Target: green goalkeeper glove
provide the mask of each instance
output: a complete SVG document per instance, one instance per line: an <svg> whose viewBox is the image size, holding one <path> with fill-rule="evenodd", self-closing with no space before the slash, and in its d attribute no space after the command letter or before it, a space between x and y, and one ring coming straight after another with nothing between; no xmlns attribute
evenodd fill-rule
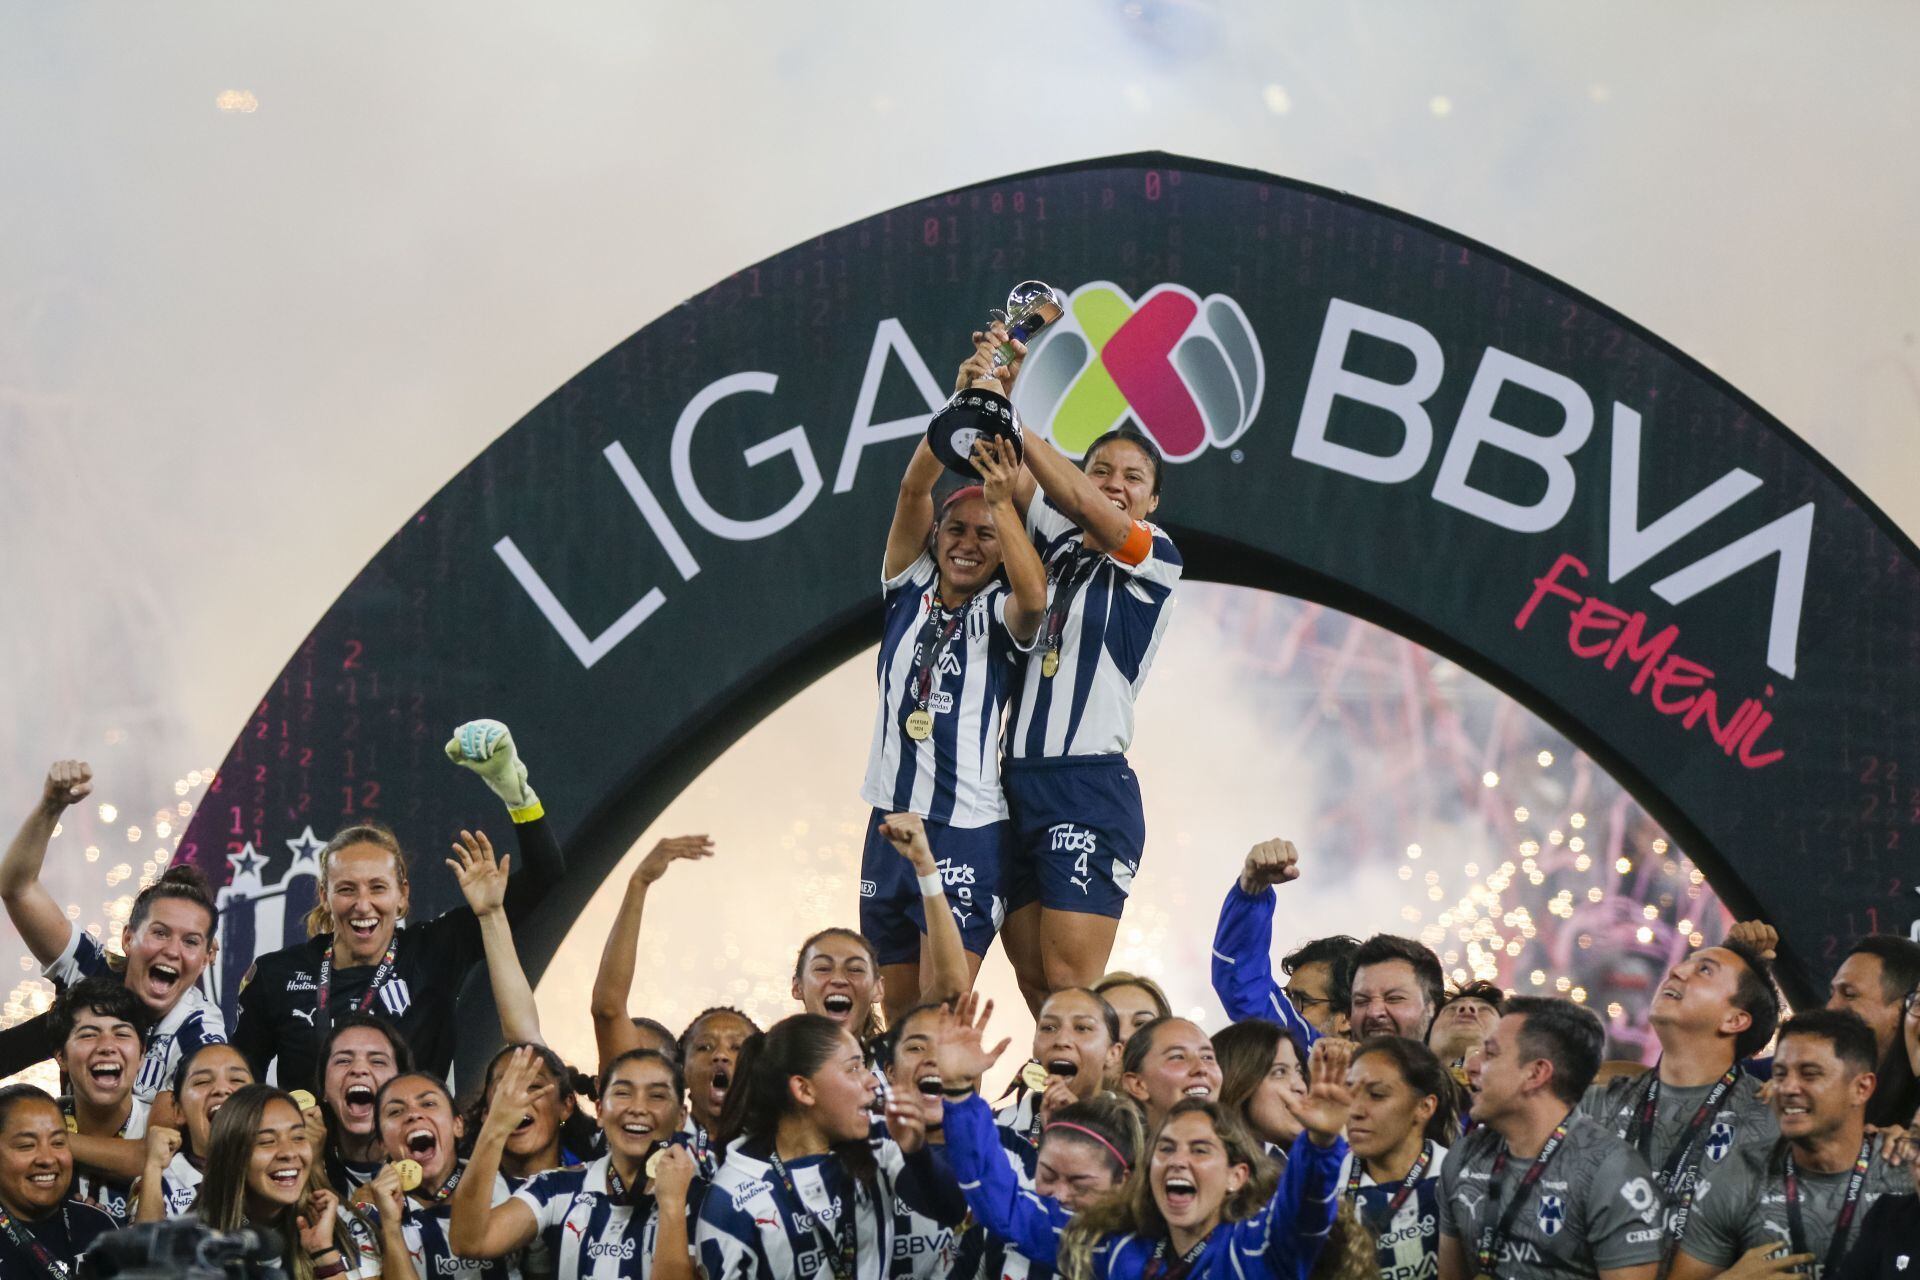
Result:
<svg viewBox="0 0 1920 1280"><path fill-rule="evenodd" d="M478 719L459 726L444 749L450 760L476 773L507 806L514 823L529 822L544 815L544 811L536 794L527 782L527 768L519 758L509 729L504 723L490 719Z"/></svg>

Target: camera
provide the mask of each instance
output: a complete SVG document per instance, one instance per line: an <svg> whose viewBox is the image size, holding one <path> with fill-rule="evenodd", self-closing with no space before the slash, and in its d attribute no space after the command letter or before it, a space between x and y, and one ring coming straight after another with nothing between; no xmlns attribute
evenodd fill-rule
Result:
<svg viewBox="0 0 1920 1280"><path fill-rule="evenodd" d="M98 1238L78 1260L77 1274L82 1279L120 1277L129 1280L288 1280L284 1265L284 1240L272 1229L256 1228L225 1232L215 1230L187 1217L129 1227Z"/></svg>

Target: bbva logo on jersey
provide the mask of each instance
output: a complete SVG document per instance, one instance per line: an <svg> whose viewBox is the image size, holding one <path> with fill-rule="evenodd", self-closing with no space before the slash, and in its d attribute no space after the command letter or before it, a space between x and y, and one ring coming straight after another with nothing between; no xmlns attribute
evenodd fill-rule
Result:
<svg viewBox="0 0 1920 1280"><path fill-rule="evenodd" d="M1193 459L1208 448L1227 448L1250 427L1264 392L1264 359L1251 323L1238 303L1223 293L1201 297L1182 285L1163 282L1135 301L1111 281L1095 281L1078 286L1069 297L1067 314L1040 335L1023 363L1013 397L1024 421L1047 434L1064 452L1078 458L1092 441L1130 417L1171 462Z"/></svg>

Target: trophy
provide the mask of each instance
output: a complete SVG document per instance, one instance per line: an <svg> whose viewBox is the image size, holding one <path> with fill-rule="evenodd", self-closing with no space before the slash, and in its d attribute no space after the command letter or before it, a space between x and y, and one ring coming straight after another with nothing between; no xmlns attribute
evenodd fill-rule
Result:
<svg viewBox="0 0 1920 1280"><path fill-rule="evenodd" d="M1023 456L1022 436L1010 401L997 389L985 387L964 387L933 417L928 430L929 446L947 468L975 482L981 478L969 458L981 438L1001 437L1012 441L1016 456ZM1004 325L1009 338L994 355L995 369L1006 366L1014 356L1012 341L1028 342L1065 313L1066 300L1058 290L1041 281L1028 281L1015 286L1009 293L1005 310L990 312L991 320Z"/></svg>

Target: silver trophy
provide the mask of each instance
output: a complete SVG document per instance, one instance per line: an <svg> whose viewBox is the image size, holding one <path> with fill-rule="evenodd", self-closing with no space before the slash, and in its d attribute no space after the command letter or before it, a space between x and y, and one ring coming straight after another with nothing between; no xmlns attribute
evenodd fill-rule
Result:
<svg viewBox="0 0 1920 1280"><path fill-rule="evenodd" d="M982 438L1005 438L1012 442L1016 456L1023 456L1023 440L1010 401L998 389L984 386L963 388L933 417L928 430L929 445L938 459L951 470L974 481L981 478L970 459L976 445ZM991 321L1003 325L1009 338L993 356L996 370L1010 363L1014 355L1012 341L1027 343L1066 312L1066 300L1059 290L1041 281L1024 281L1009 292L1005 310L990 312Z"/></svg>

